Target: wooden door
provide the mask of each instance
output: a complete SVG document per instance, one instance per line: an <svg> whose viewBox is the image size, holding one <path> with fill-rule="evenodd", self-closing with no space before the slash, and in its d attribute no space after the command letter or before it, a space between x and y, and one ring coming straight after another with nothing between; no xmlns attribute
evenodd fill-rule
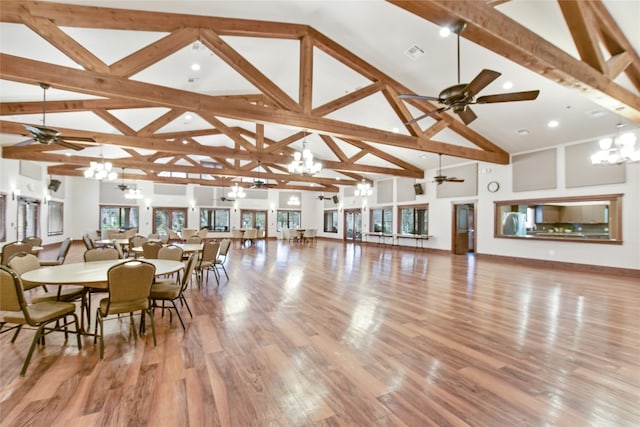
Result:
<svg viewBox="0 0 640 427"><path fill-rule="evenodd" d="M464 254L475 251L475 230L474 226L475 222L475 210L473 204L456 204L454 207L454 225L453 252L456 254Z"/></svg>

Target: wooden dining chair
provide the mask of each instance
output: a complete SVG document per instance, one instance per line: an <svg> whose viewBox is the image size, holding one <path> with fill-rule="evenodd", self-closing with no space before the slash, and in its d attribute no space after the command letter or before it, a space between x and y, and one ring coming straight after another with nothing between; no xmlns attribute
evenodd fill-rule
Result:
<svg viewBox="0 0 640 427"><path fill-rule="evenodd" d="M155 347L157 344L153 314L150 309L149 296L155 273L155 265L139 260L131 260L117 264L109 269L107 274L108 280L108 297L101 299L96 310L96 319L94 343L99 340L100 360L104 358L104 321L109 315L130 313L131 327L135 337L136 331L133 315L137 310L141 312L140 333L144 332L145 315L149 315Z"/></svg>
<svg viewBox="0 0 640 427"><path fill-rule="evenodd" d="M80 336L81 331L75 311L76 307L74 303L51 301L28 304L25 299L22 281L16 272L4 266L0 266L0 311L4 312L0 325L0 331L5 324L16 324L17 330L11 342L14 342L23 325L27 325L37 329L19 375L24 376L31 360L35 348L38 343L44 343L44 337L53 332L64 332L66 337L69 332L69 326L75 325L75 331L70 331L77 335L78 350L82 348Z"/></svg>

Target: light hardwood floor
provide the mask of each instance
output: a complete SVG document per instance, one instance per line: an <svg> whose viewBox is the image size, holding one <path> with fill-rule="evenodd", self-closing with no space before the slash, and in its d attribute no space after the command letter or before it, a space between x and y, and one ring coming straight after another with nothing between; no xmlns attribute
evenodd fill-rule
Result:
<svg viewBox="0 0 640 427"><path fill-rule="evenodd" d="M1 426L382 426L640 426L640 280L636 277L621 277L513 265L490 259L319 240L314 247L272 241L249 248L233 248L228 263L231 281L223 280L218 288L212 275L204 288L191 287L187 296L194 314L193 320L182 310L188 329L184 332L175 317L172 322L156 313L158 345L155 349L149 334L136 341L130 336L127 317L106 322L105 359L101 362L92 339L85 337L82 351L71 341L49 335L46 346L36 351L25 378L18 375L33 332L23 332L15 345L10 343L11 334L1 335L0 414ZM75 244L67 261L81 260L82 248ZM55 247L42 257L55 255Z"/></svg>

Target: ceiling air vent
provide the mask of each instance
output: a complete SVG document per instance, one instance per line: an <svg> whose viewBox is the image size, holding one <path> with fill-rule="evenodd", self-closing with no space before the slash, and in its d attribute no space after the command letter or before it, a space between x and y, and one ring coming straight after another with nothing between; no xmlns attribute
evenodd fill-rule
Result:
<svg viewBox="0 0 640 427"><path fill-rule="evenodd" d="M425 51L417 45L414 45L405 51L405 55L415 61L422 57L424 55Z"/></svg>

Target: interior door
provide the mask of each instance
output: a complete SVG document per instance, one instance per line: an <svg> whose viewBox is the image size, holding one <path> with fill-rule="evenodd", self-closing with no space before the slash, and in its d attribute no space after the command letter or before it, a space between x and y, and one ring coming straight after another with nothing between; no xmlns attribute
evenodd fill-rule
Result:
<svg viewBox="0 0 640 427"><path fill-rule="evenodd" d="M344 210L344 222L345 226L344 235L344 241L362 241L362 213L359 209L357 210Z"/></svg>
<svg viewBox="0 0 640 427"><path fill-rule="evenodd" d="M464 254L475 251L475 230L474 226L475 222L475 210L473 204L456 204L454 207L454 227L453 250L454 254Z"/></svg>

